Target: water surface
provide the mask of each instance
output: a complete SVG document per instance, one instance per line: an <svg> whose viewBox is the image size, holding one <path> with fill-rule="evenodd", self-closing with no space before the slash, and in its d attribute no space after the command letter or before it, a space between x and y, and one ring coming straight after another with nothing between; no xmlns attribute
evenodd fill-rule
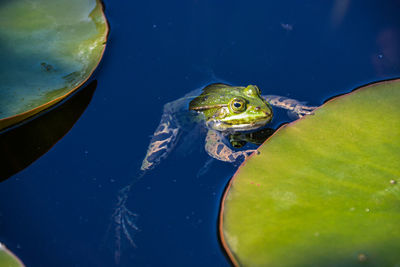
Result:
<svg viewBox="0 0 400 267"><path fill-rule="evenodd" d="M326 1L203 1L107 1L105 5L111 29L108 45L103 60L94 76L98 83L93 97L87 109L69 132L44 155L28 167L0 184L0 239L29 266L114 266L114 231L108 229L118 190L133 178L144 156L150 136L158 124L163 104L211 81L223 80L235 85L257 84L264 93L281 95L318 105L328 98L373 81L400 76L400 22L398 18L400 3L396 1L355 1L348 0ZM129 207L140 215L137 224L140 229L134 236L137 247L133 249L125 240L120 266L230 266L217 240L217 218L220 200L225 186L236 167L225 163L213 163L206 175L195 177L208 158L201 148L202 139L194 142L190 154L187 149L178 150L139 182L130 193ZM273 123L278 125L286 120L283 113Z"/></svg>

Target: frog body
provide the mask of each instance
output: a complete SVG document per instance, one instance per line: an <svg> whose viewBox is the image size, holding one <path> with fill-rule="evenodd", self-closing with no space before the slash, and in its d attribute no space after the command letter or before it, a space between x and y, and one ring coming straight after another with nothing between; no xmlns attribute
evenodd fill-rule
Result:
<svg viewBox="0 0 400 267"><path fill-rule="evenodd" d="M230 162L234 162L241 156L247 157L248 154L254 151L234 151L226 145L226 136L236 132L252 131L261 128L271 121L273 114L271 106L261 96L260 91L257 86L251 85L246 87L238 86L232 86L220 83L207 85L196 97L198 91L194 91L177 100L167 103L164 107L163 114L159 125L154 133L141 167L141 171L146 171L156 166L175 146L181 132L184 131L184 125L196 123L201 123L204 127L208 129L206 140L205 149L209 155L219 160Z"/></svg>
<svg viewBox="0 0 400 267"><path fill-rule="evenodd" d="M121 234L135 247L129 228L136 230L135 222L136 214L132 213L126 206L129 191L134 183L148 171L158 165L175 147L182 133L191 131L199 126L207 133L205 140L205 150L212 157L218 160L235 163L242 160L255 151L254 149L238 150L247 143L260 144L273 133L274 129L264 128L271 120L273 116L272 106L285 109L300 117L311 113L315 107L309 107L298 101L284 97L272 95L262 95L258 87L254 85L242 86L232 86L221 83L214 83L203 88L192 91L180 98L164 105L160 122L152 137L140 169L142 173L127 186L120 191L117 206L112 217L115 224L115 231L117 251L116 258L120 256Z"/></svg>

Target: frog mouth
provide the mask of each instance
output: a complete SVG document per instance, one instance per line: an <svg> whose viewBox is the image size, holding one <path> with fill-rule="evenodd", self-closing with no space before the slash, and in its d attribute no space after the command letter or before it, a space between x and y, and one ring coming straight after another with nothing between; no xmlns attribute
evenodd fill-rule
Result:
<svg viewBox="0 0 400 267"><path fill-rule="evenodd" d="M270 117L263 120L259 120L255 122L251 123L237 124L232 124L226 123L226 126L228 126L228 128L232 129L235 131L249 131L254 130L260 128L264 126L268 123L269 123L271 119Z"/></svg>
<svg viewBox="0 0 400 267"><path fill-rule="evenodd" d="M225 132L226 131L235 131L240 132L249 131L261 128L271 121L272 117L272 113L269 113L265 112L265 116L259 118L258 117L256 121L252 122L236 120L225 121L217 120L210 120L207 124L208 128L211 128L216 130Z"/></svg>

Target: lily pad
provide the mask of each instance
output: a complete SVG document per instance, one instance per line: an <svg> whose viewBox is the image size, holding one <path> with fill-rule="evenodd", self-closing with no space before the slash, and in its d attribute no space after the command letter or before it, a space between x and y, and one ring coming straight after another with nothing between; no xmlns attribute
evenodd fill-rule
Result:
<svg viewBox="0 0 400 267"><path fill-rule="evenodd" d="M223 200L220 217L220 231L222 242L235 265L246 266L400 266L400 125L400 79L371 84L346 95L332 99L316 110L313 115L307 116L281 128L260 147L258 155L254 155L240 167L228 187Z"/></svg>
<svg viewBox="0 0 400 267"><path fill-rule="evenodd" d="M2 244L0 242L0 266L15 267L24 267L24 264L10 251Z"/></svg>
<svg viewBox="0 0 400 267"><path fill-rule="evenodd" d="M0 133L0 151L5 155L0 162L0 182L1 182L22 170L28 166L44 154L64 136L68 133L83 113L89 104L95 91L98 82L94 80L86 85L81 87L76 93L62 101L50 110L31 120L29 120L18 127L14 127Z"/></svg>
<svg viewBox="0 0 400 267"><path fill-rule="evenodd" d="M26 0L14 0L0 2L0 81L0 130L23 120L53 105L72 93L88 79L98 64L104 52L108 31L108 27L100 0L38 0L34 1Z"/></svg>

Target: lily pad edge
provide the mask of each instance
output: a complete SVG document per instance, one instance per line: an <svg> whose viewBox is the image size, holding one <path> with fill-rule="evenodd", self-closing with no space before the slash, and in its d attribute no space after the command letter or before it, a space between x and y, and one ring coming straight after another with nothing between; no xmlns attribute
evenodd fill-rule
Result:
<svg viewBox="0 0 400 267"><path fill-rule="evenodd" d="M2 243L0 241L0 253L3 252L7 254L9 258L10 258L15 261L15 262L19 264L19 266L24 267L25 267L25 266L21 260L11 251Z"/></svg>

